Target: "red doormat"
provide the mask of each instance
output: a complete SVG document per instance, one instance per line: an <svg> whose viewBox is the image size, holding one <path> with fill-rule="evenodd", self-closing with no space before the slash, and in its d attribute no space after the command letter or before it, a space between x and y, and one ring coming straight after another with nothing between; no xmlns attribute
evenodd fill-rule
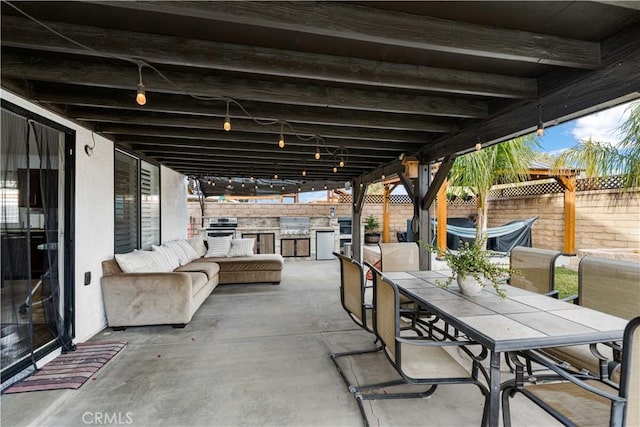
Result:
<svg viewBox="0 0 640 427"><path fill-rule="evenodd" d="M103 342L91 342L78 344L75 351L60 355L44 366L36 373L7 388L3 393L16 393L34 391L62 389L77 389L126 346L127 341L105 341Z"/></svg>

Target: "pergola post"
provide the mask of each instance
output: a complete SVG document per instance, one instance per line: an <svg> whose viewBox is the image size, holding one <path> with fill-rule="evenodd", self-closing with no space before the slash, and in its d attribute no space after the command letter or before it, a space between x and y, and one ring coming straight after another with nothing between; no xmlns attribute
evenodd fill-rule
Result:
<svg viewBox="0 0 640 427"><path fill-rule="evenodd" d="M431 163L423 164L421 162L419 169L418 186L417 193L419 202L419 232L416 238L430 244L432 235L431 228L431 217L429 209L430 204L422 203L427 195L429 191L431 183ZM420 245L419 248L419 260L420 270L431 270L431 253Z"/></svg>
<svg viewBox="0 0 640 427"><path fill-rule="evenodd" d="M366 193L366 186L359 186L363 182L360 180L355 180L352 184L353 191L352 192L353 196L352 213L352 258L362 262L362 240L360 223L361 225L361 215L364 202L364 197Z"/></svg>
<svg viewBox="0 0 640 427"><path fill-rule="evenodd" d="M577 180L575 174L564 176L555 176L556 180L563 186L564 190L564 242L563 255L572 256L576 255L575 243L576 201Z"/></svg>

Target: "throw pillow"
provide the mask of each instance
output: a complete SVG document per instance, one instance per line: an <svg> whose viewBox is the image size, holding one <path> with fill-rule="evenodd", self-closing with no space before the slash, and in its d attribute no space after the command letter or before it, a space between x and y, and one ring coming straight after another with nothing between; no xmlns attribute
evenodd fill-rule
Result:
<svg viewBox="0 0 640 427"><path fill-rule="evenodd" d="M178 240L177 243L182 249L186 255L188 259L189 262L199 258L200 257L196 252L186 240Z"/></svg>
<svg viewBox="0 0 640 427"><path fill-rule="evenodd" d="M198 234L189 239L188 242L193 248L195 250L199 257L201 257L205 256L207 252L207 248L204 243L204 238L203 234Z"/></svg>
<svg viewBox="0 0 640 427"><path fill-rule="evenodd" d="M180 266L179 260L177 256L174 252L164 245L160 246L152 245L152 250L160 253L164 256L168 263L172 271Z"/></svg>
<svg viewBox="0 0 640 427"><path fill-rule="evenodd" d="M144 251L147 257L152 259L155 263L157 267L153 272L169 272L173 271L169 262L163 254L157 251L150 250L152 251Z"/></svg>
<svg viewBox="0 0 640 427"><path fill-rule="evenodd" d="M255 240L253 239L233 239L231 242L231 247L226 257L253 256L253 251Z"/></svg>
<svg viewBox="0 0 640 427"><path fill-rule="evenodd" d="M232 236L226 236L222 237L207 237L208 249L206 253L205 257L226 257L231 247Z"/></svg>
<svg viewBox="0 0 640 427"><path fill-rule="evenodd" d="M187 255L182 248L177 242L178 241L170 241L163 244L166 246L175 253L178 258L179 262L180 265L184 265L188 263L189 259Z"/></svg>
<svg viewBox="0 0 640 427"><path fill-rule="evenodd" d="M158 267L153 258L148 257L146 251L140 251L136 250L125 254L115 254L115 258L121 270L125 273L140 273L157 271Z"/></svg>

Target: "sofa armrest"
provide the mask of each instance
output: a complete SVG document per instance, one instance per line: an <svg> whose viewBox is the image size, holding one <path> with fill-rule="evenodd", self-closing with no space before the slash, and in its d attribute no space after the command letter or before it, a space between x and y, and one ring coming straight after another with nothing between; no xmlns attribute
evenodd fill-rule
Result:
<svg viewBox="0 0 640 427"><path fill-rule="evenodd" d="M192 291L192 280L188 273L175 272L167 273L122 273L101 277L102 289L108 323L110 327L164 324L185 324L189 322L191 317Z"/></svg>

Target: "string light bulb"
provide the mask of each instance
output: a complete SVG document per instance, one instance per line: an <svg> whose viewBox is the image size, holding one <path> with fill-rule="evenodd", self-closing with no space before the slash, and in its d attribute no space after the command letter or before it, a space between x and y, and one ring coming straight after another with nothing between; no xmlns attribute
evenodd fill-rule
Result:
<svg viewBox="0 0 640 427"><path fill-rule="evenodd" d="M314 158L317 160L319 160L321 156L318 148L317 146L316 151L314 155Z"/></svg>
<svg viewBox="0 0 640 427"><path fill-rule="evenodd" d="M482 145L480 141L478 141L475 145L475 149L476 151L480 151L482 149Z"/></svg>
<svg viewBox="0 0 640 427"><path fill-rule="evenodd" d="M223 128L226 131L230 131L231 129L231 125L229 111L229 105L230 101L227 101L226 110L226 114L224 123Z"/></svg>
<svg viewBox="0 0 640 427"><path fill-rule="evenodd" d="M332 173L337 173L338 168L334 165L332 171L334 172Z"/></svg>
<svg viewBox="0 0 640 427"><path fill-rule="evenodd" d="M382 180L384 181L386 178L385 174L382 174L381 177Z"/></svg>
<svg viewBox="0 0 640 427"><path fill-rule="evenodd" d="M343 158L340 158L339 166L342 167L346 166L345 165L345 162Z"/></svg>
<svg viewBox="0 0 640 427"><path fill-rule="evenodd" d="M542 137L544 134L544 124L541 117L541 113L542 105L538 103L539 120L537 125L536 134L538 137Z"/></svg>
<svg viewBox="0 0 640 427"><path fill-rule="evenodd" d="M139 78L139 82L137 86L137 90L136 101L138 104L142 106L146 104L146 93L142 78L142 69L143 65L140 61L138 64Z"/></svg>
<svg viewBox="0 0 640 427"><path fill-rule="evenodd" d="M273 177L274 179L278 179L278 175L276 172Z"/></svg>
<svg viewBox="0 0 640 427"><path fill-rule="evenodd" d="M305 177L307 173L306 170L306 168L303 168L302 173L301 173L303 177Z"/></svg>
<svg viewBox="0 0 640 427"><path fill-rule="evenodd" d="M281 149L285 147L285 142L283 132L284 123L282 124L281 125L281 129L280 136L278 144L279 148L281 148Z"/></svg>

